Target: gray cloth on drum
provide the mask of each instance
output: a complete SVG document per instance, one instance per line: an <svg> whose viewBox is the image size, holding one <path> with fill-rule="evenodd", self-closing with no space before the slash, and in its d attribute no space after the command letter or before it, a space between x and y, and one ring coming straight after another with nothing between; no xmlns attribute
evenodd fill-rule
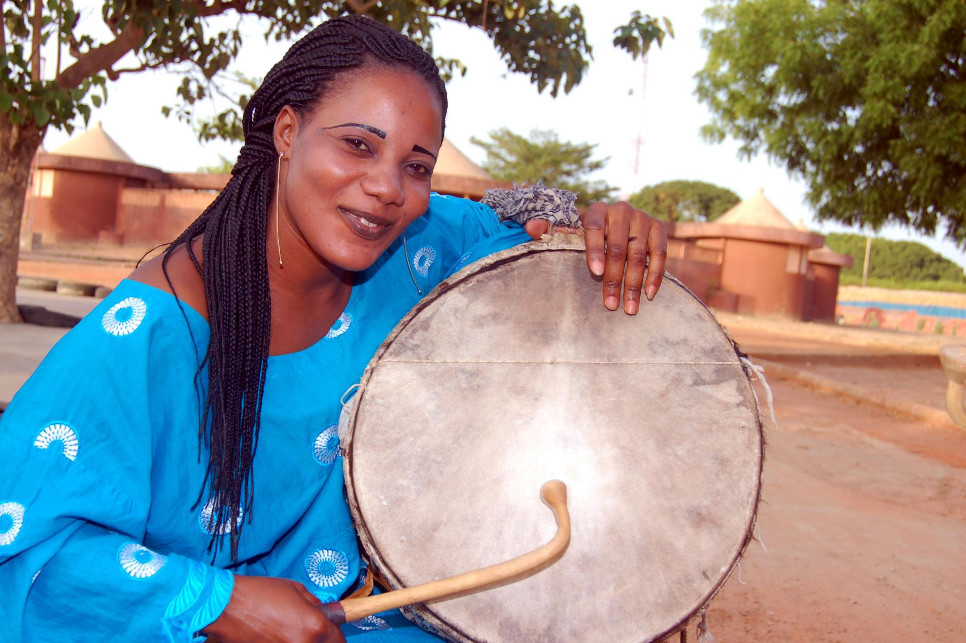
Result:
<svg viewBox="0 0 966 643"><path fill-rule="evenodd" d="M535 184L517 187L510 189L487 189L482 202L494 209L501 221L510 220L522 225L533 219L545 219L553 226L577 228L581 225L578 211L575 205L576 195L568 190L557 188L549 188L539 182Z"/></svg>

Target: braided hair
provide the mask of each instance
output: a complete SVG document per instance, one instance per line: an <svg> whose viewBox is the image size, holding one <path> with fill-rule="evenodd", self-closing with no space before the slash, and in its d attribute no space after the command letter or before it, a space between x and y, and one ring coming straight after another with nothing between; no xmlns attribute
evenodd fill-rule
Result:
<svg viewBox="0 0 966 643"><path fill-rule="evenodd" d="M243 123L245 141L226 186L208 208L167 249L161 263L170 288L174 289L167 272L167 262L178 247L183 246L203 280L211 338L196 379L208 368L207 392L203 399L199 430L201 443L209 447L209 460L205 479L213 505L209 527L213 536L209 547L216 555L221 534L230 533L232 560L236 560L243 515L250 523L254 489L252 465L258 440L262 401L270 346L271 302L266 251L267 223L278 160L274 142L274 122L282 108L289 104L300 118L309 113L344 74L368 66L405 69L423 77L439 98L444 121L447 105L446 90L433 58L415 43L374 20L356 15L328 20L295 43L267 75L244 110ZM190 242L202 235L203 263L197 257Z"/></svg>

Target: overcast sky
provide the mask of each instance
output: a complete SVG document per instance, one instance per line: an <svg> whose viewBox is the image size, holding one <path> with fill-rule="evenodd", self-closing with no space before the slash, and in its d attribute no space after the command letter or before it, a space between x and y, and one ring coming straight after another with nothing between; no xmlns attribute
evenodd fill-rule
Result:
<svg viewBox="0 0 966 643"><path fill-rule="evenodd" d="M483 151L469 142L471 136L485 138L489 131L505 126L523 135L536 128L556 130L562 140L596 144L597 157L610 159L598 177L619 188L622 195L664 180L703 180L728 188L747 199L763 187L765 194L787 218L824 233L851 230L815 220L804 198L805 186L763 157L741 162L734 140L713 146L700 139L699 128L711 120L708 111L694 98L694 76L706 59L699 31L707 25L702 14L710 0L598 0L580 2L595 59L581 84L568 95L540 95L524 76L509 74L483 33L450 24L435 32L436 54L461 59L468 67L467 75L450 82L447 138L477 163L483 160ZM160 115L160 105L174 104L178 75L159 71L127 75L109 86L108 104L92 113L91 124L97 121L139 163L172 171L190 171L219 162L219 155L234 160L238 147L224 143L199 144L190 126ZM614 27L626 22L633 10L670 18L676 35L652 50L646 65L611 46ZM248 76L262 77L285 50L288 44L265 43L256 23L246 23L252 37L246 38L238 68ZM947 242L919 237L899 228L879 231L886 238L919 240L966 267L966 255ZM64 132L51 130L44 145L51 150L70 138Z"/></svg>

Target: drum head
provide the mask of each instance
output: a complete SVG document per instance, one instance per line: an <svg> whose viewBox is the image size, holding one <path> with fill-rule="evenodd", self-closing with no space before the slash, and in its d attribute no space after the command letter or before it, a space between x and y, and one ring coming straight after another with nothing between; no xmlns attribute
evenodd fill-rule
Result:
<svg viewBox="0 0 966 643"><path fill-rule="evenodd" d="M567 483L573 528L570 547L557 563L526 579L494 589L414 608L419 618L453 641L651 641L679 630L714 595L740 557L751 530L759 496L763 444L756 398L733 343L703 304L672 278L666 279L657 297L633 317L603 309L600 284L589 276L581 240L565 239L528 244L493 256L457 274L428 296L387 339L364 376L344 443L348 497L363 544L374 566L396 587L411 586L497 563L530 551L552 539L556 529L552 514L537 498L542 482L556 478Z"/></svg>

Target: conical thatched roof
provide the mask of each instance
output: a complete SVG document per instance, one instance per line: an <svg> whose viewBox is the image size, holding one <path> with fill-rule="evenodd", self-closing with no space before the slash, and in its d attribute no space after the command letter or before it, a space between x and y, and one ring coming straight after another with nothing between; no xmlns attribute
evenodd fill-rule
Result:
<svg viewBox="0 0 966 643"><path fill-rule="evenodd" d="M494 180L487 172L474 163L448 140L444 138L434 170L434 175L454 176L464 178L473 178L490 181Z"/></svg>
<svg viewBox="0 0 966 643"><path fill-rule="evenodd" d="M105 131L99 121L94 126L83 133L73 138L66 143L55 149L50 153L68 156L81 157L128 163L136 163Z"/></svg>
<svg viewBox="0 0 966 643"><path fill-rule="evenodd" d="M796 226L789 221L764 195L763 187L756 195L739 203L717 219L715 223L735 225L753 226L771 228L797 230Z"/></svg>

